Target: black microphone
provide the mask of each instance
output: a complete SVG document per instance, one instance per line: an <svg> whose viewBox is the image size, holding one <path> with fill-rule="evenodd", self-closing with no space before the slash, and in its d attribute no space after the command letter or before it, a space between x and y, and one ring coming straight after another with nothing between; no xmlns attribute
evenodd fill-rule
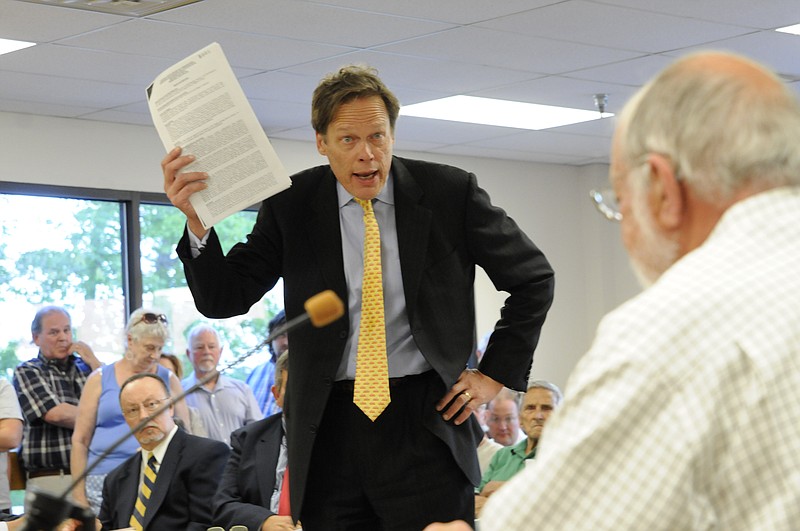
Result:
<svg viewBox="0 0 800 531"><path fill-rule="evenodd" d="M40 489L30 488L26 494L26 522L20 531L53 531L61 521L69 517L82 521L85 529L94 529L94 516L90 510L75 504L67 499L74 487L88 476L94 468L128 438L143 428L156 417L216 377L217 372L212 372L178 395L167 400L142 421L117 440L83 471L59 497ZM342 301L333 290L326 290L311 297L304 304L305 312L277 327L260 343L225 366L220 372L230 369L264 348L276 338L310 322L315 327L320 328L332 323L344 315L344 306Z"/></svg>

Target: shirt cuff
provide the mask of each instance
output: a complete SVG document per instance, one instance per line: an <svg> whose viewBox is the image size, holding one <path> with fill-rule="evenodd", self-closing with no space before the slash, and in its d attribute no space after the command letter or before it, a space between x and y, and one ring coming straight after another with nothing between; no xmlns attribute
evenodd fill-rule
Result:
<svg viewBox="0 0 800 531"><path fill-rule="evenodd" d="M202 239L197 237L191 230L188 230L189 242L192 258L198 257L205 246L210 233L210 230L204 235ZM1 528L0 531L4 531Z"/></svg>

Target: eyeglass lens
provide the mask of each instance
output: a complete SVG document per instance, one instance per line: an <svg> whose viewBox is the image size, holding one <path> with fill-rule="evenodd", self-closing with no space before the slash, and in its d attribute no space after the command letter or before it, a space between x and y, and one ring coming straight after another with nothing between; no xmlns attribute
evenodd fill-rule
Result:
<svg viewBox="0 0 800 531"><path fill-rule="evenodd" d="M619 209L614 192L610 189L604 189L602 190L590 190L590 197L598 211L607 219L611 221L622 221L622 215Z"/></svg>
<svg viewBox="0 0 800 531"><path fill-rule="evenodd" d="M150 400L142 404L144 410L149 414L155 411L164 400L167 400L167 398L156 400ZM124 416L131 418L140 416L141 409L139 406L135 406L124 410Z"/></svg>

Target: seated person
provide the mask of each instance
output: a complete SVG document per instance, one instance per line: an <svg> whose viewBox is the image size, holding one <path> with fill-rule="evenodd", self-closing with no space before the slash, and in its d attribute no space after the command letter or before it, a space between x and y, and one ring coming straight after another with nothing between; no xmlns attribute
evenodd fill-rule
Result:
<svg viewBox="0 0 800 531"><path fill-rule="evenodd" d="M174 407L168 407L134 434L142 449L107 475L104 484L99 520L103 530L132 529L139 531L162 531L169 530L206 531L211 525L211 501L229 453L229 448L221 442L188 434L178 428L173 419ZM161 378L151 373L141 373L131 377L121 385L119 400L126 421L132 429L170 398L169 389Z"/></svg>
<svg viewBox="0 0 800 531"><path fill-rule="evenodd" d="M487 409L485 403L473 411L473 414L478 421L484 432L483 436L477 447L477 451L481 475L483 475L488 468L492 458L497 451L503 447L502 445L489 438L487 434L488 427L485 421L487 414Z"/></svg>
<svg viewBox="0 0 800 531"><path fill-rule="evenodd" d="M520 442L524 434L520 433L519 414L519 399L520 393L508 388L503 388L488 404L485 416L485 421L488 428L486 432L491 439L505 447L510 447Z"/></svg>
<svg viewBox="0 0 800 531"><path fill-rule="evenodd" d="M250 387L244 382L220 374L217 368L223 349L219 333L210 325L201 323L193 327L187 334L187 346L186 353L194 369L193 374L182 380L183 389L188 390L204 379L211 377L205 384L186 396L186 405L197 409L210 438L230 444L231 432L257 420L261 420L263 416Z"/></svg>
<svg viewBox="0 0 800 531"><path fill-rule="evenodd" d="M285 421L281 412L237 430L232 435L232 451L220 487L214 500L214 523L227 528L234 525L244 525L252 531L271 531L277 529L295 529L288 505L288 481L284 481L288 462ZM282 409L288 380L288 350L277 359L275 382L271 389L278 406Z"/></svg>
<svg viewBox="0 0 800 531"><path fill-rule="evenodd" d="M527 390L523 397L520 415L520 421L522 429L527 435L525 439L515 445L502 448L495 453L488 468L483 474L480 485L476 490L475 509L477 518L489 496L499 488L514 475L525 467L527 461L534 458L538 442L545 424L552 412L562 400L562 393L556 385L545 381L533 381L529 385Z"/></svg>

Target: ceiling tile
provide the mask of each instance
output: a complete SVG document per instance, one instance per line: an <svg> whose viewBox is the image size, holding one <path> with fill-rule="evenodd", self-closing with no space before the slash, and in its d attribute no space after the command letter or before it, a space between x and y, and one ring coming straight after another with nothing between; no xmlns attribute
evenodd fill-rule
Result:
<svg viewBox="0 0 800 531"><path fill-rule="evenodd" d="M542 74L546 73L557 74L632 58L641 54L633 52L557 40L470 26L455 29L428 36L411 39L403 42L375 48L380 51L429 58L502 68Z"/></svg>
<svg viewBox="0 0 800 531"><path fill-rule="evenodd" d="M495 19L477 25L497 30L556 39L589 45L651 53L657 53L743 34L753 30L746 28L700 20L687 16L681 17L578 0L564 2L519 14Z"/></svg>
<svg viewBox="0 0 800 531"><path fill-rule="evenodd" d="M465 2L461 0L440 0L429 2L376 2L372 0L348 0L326 1L322 0L314 3L342 6L364 11L403 16L419 19L428 19L457 24L473 24L477 22L517 13L555 3L562 0L504 0L500 2Z"/></svg>
<svg viewBox="0 0 800 531"><path fill-rule="evenodd" d="M113 15L81 11L62 7L38 5L14 0L0 0L0 38L6 38L41 43L51 42L69 36L77 35L121 22L124 18Z"/></svg>
<svg viewBox="0 0 800 531"><path fill-rule="evenodd" d="M302 1L272 0L236 0L233 8L229 0L204 0L206 1L178 10L166 12L149 18L208 28L223 28L247 34L269 35L336 45L364 48L401 40L444 30L453 26L437 21L388 15Z"/></svg>
<svg viewBox="0 0 800 531"><path fill-rule="evenodd" d="M758 2L751 0L671 0L667 1L659 0L593 0L601 4L607 4L671 15L754 28L771 29L800 22L800 11L796 0L770 0L766 2Z"/></svg>
<svg viewBox="0 0 800 531"><path fill-rule="evenodd" d="M347 63L361 62L373 65L404 105L462 93L593 110L595 93L608 94L608 112L618 112L635 90L675 58L695 49L726 49L750 56L777 70L800 93L800 37L766 31L778 26L800 22L797 0L669 0L505 0L496 2L455 0L387 2L358 0L206 0L141 19L11 0L0 0L0 37L33 41L41 45L0 56L0 110L151 126L143 91L158 73L210 43L219 41L260 121L270 137L313 142L314 134L309 124L311 93L321 77ZM579 165L606 162L615 119L598 120L540 132L400 117L396 148L411 151Z"/></svg>

